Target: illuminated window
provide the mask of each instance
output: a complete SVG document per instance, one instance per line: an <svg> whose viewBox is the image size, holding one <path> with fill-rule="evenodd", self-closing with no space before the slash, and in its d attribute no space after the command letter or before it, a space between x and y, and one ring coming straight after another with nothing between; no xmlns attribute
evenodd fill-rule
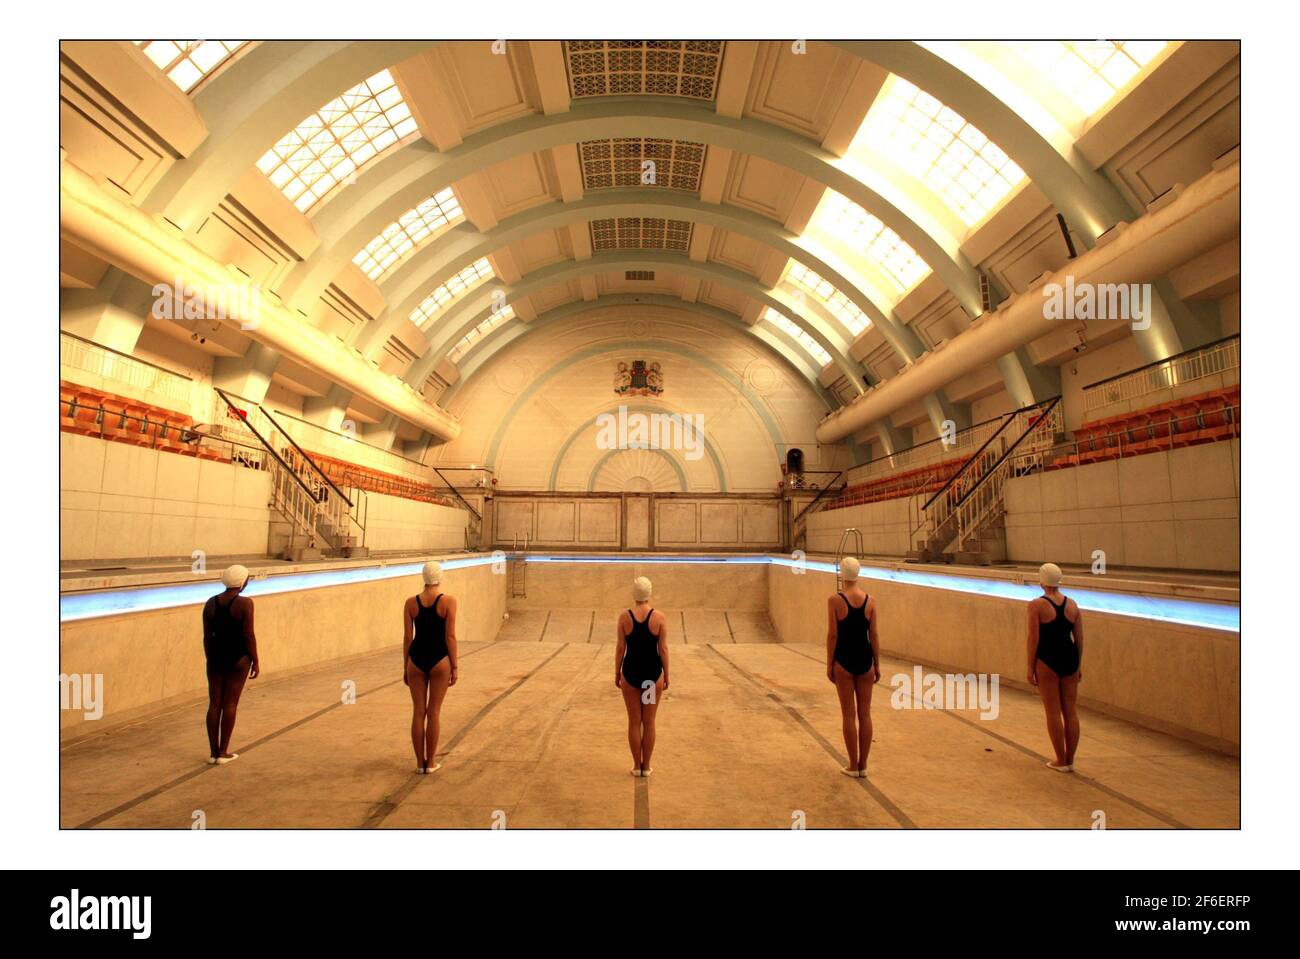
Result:
<svg viewBox="0 0 1300 959"><path fill-rule="evenodd" d="M1013 44L1019 53L1041 70L1046 78L1077 105L1085 116L1091 116L1104 106L1168 45L1166 41L1131 41L1089 40L1085 41L1023 41Z"/></svg>
<svg viewBox="0 0 1300 959"><path fill-rule="evenodd" d="M452 189L448 187L425 200L389 225L356 254L352 261L376 283L401 261L415 252L436 234L439 229L464 219L460 204Z"/></svg>
<svg viewBox="0 0 1300 959"><path fill-rule="evenodd" d="M495 313L478 325L459 341L450 353L450 359L455 363L479 339L503 323L514 317L513 308L507 305L499 312Z"/></svg>
<svg viewBox="0 0 1300 959"><path fill-rule="evenodd" d="M898 76L889 77L861 127L850 150L866 147L879 150L926 184L968 225L981 221L1024 177L1023 171L1000 149L964 118L927 93Z"/></svg>
<svg viewBox="0 0 1300 959"><path fill-rule="evenodd" d="M824 230L860 252L879 267L900 295L908 291L930 271L928 264L894 231L886 226L882 221L842 195L833 191L827 191L826 200L813 221L813 226Z"/></svg>
<svg viewBox="0 0 1300 959"><path fill-rule="evenodd" d="M462 270L442 285L433 290L410 314L409 319L418 326L424 327L441 308L457 299L482 280L493 277L494 273L485 257Z"/></svg>
<svg viewBox="0 0 1300 959"><path fill-rule="evenodd" d="M190 92L206 77L227 61L247 41L237 40L151 40L147 41L135 41L149 59L184 92Z"/></svg>
<svg viewBox="0 0 1300 959"><path fill-rule="evenodd" d="M766 311L764 317L767 321L787 333L793 338L823 367L831 361L831 355L808 333L788 318L769 307Z"/></svg>
<svg viewBox="0 0 1300 959"><path fill-rule="evenodd" d="M871 325L870 319L846 296L818 274L791 260L787 275L788 279L798 286L812 292L821 303L847 327L855 337Z"/></svg>
<svg viewBox="0 0 1300 959"><path fill-rule="evenodd" d="M383 70L344 93L304 120L258 161L258 167L300 210L305 211L372 159L416 131L416 124L389 71Z"/></svg>

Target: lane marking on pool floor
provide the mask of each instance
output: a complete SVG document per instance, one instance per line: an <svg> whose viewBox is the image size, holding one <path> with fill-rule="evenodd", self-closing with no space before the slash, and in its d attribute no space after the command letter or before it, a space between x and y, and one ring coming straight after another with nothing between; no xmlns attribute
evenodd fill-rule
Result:
<svg viewBox="0 0 1300 959"><path fill-rule="evenodd" d="M544 660L525 674L521 678L482 707L457 732L435 756L444 758L453 752L456 746L496 707L552 661L571 644L566 642L559 645L557 649ZM411 773L407 778L387 799L376 804L360 828L365 829L375 829L396 810L401 803L425 777L419 773Z"/></svg>
<svg viewBox="0 0 1300 959"><path fill-rule="evenodd" d="M552 613L552 611L548 609L546 616L538 641L543 642L547 630Z"/></svg>
<svg viewBox="0 0 1300 959"><path fill-rule="evenodd" d="M683 645L688 644L686 622L684 614L684 609L680 613L682 628L682 639Z"/></svg>
<svg viewBox="0 0 1300 959"><path fill-rule="evenodd" d="M709 650L743 676L746 680L783 710L842 768L847 764L847 757L842 755L838 751L803 715L800 711L788 703L772 688L716 649L713 644L706 644ZM865 790L899 825L906 829L918 828L914 822L882 791L867 779L859 778L852 780Z"/></svg>
<svg viewBox="0 0 1300 959"><path fill-rule="evenodd" d="M591 615L591 619L589 625L589 629L586 641L589 645L592 641L592 637L594 633L594 625L597 611L593 610Z"/></svg>
<svg viewBox="0 0 1300 959"><path fill-rule="evenodd" d="M1077 780L1091 786L1104 793L1129 805L1143 813L1174 828L1183 829L1194 828L1169 814L1150 806L1143 802L1125 794L1089 776L1076 772L1069 774ZM941 707L926 707L934 708L960 722L1041 763L1046 764L1048 757L1018 742L991 730L979 722L968 718L955 711ZM815 662L821 662L817 658L782 644L788 651ZM921 703L913 693L911 697L914 703ZM892 693L893 687L886 686Z"/></svg>
<svg viewBox="0 0 1300 959"><path fill-rule="evenodd" d="M734 629L730 621L728 612L724 610L724 620L727 626L731 640L733 644L737 642Z"/></svg>
<svg viewBox="0 0 1300 959"><path fill-rule="evenodd" d="M193 779L202 774L222 767L205 763L197 767L87 820L71 828L78 829L92 828L137 806ZM340 700L269 733L240 748L238 755L242 758L248 752L304 725L346 704ZM403 679L397 679L369 689L356 695L357 700L403 682ZM497 644L494 640L464 654L459 658L464 659Z"/></svg>

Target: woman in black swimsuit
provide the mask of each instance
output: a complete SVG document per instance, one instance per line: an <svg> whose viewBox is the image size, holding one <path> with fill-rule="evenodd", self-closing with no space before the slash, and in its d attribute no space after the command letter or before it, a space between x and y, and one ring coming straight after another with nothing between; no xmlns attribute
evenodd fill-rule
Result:
<svg viewBox="0 0 1300 959"><path fill-rule="evenodd" d="M250 576L243 565L232 565L222 574L223 592L210 598L204 606L202 616L209 697L206 725L210 749L209 764L224 765L237 759L238 755L229 751L239 700L247 680L260 674L254 624L254 605L251 599L240 595Z"/></svg>
<svg viewBox="0 0 1300 959"><path fill-rule="evenodd" d="M1056 758L1046 764L1055 771L1072 772L1080 731L1077 709L1077 687L1082 678L1083 629L1081 613L1076 603L1062 594L1059 587L1063 575L1058 565L1047 563L1040 568L1040 581L1045 595L1030 601L1028 613L1028 681L1039 689L1045 712L1048 731Z"/></svg>
<svg viewBox="0 0 1300 959"><path fill-rule="evenodd" d="M458 680L458 652L455 629L458 604L454 597L443 592L440 585L442 572L439 562L428 562L422 569L424 587L421 593L407 600L404 608L403 678L411 692L413 707L411 734L419 774L430 774L441 767L435 760L440 731L440 709L448 688Z"/></svg>
<svg viewBox="0 0 1300 959"><path fill-rule="evenodd" d="M873 687L880 680L879 663L879 644L875 602L858 586L859 562L855 557L844 557L839 564L844 589L828 598L827 677L836 686L842 714L842 731L850 764L840 772L855 778L866 778L868 757L872 742L873 728L870 711Z"/></svg>
<svg viewBox="0 0 1300 959"><path fill-rule="evenodd" d="M639 576L633 583L634 608L621 612L618 620L615 659L615 685L622 691L628 718L628 741L634 763L632 776L648 777L653 772L650 763L656 739L655 719L662 694L669 687L669 663L666 616L649 605L652 588L651 580Z"/></svg>

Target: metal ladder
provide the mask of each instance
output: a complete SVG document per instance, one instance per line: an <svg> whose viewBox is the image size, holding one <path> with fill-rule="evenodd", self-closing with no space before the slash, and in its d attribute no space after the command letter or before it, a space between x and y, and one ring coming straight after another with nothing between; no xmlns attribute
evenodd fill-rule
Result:
<svg viewBox="0 0 1300 959"><path fill-rule="evenodd" d="M514 543L508 567L510 592L511 598L526 598L526 577L528 541L528 534L525 532L523 540L523 551L519 550L519 534L515 535Z"/></svg>
<svg viewBox="0 0 1300 959"><path fill-rule="evenodd" d="M863 540L861 532L856 528L844 528L837 551L836 570L837 591L843 590L843 582L840 572L840 563L845 556L850 555L860 559L863 551ZM849 538L852 533L856 549L851 553L846 552L845 545Z"/></svg>

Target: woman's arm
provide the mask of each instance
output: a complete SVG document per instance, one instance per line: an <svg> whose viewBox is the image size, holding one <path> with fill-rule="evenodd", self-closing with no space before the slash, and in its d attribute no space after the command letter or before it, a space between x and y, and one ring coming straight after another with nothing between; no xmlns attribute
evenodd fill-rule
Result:
<svg viewBox="0 0 1300 959"><path fill-rule="evenodd" d="M625 612L621 612L616 623L616 640L614 661L615 681L616 688L620 686L621 668L626 650L626 636L623 626Z"/></svg>
<svg viewBox="0 0 1300 959"><path fill-rule="evenodd" d="M413 624L411 606L411 599L407 598L404 604L403 611L403 641L402 674L404 683L409 684L409 678L407 672L407 664L409 660L409 649L413 636Z"/></svg>
<svg viewBox="0 0 1300 959"><path fill-rule="evenodd" d="M245 598L245 607L243 623L243 634L251 661L251 666L249 678L257 678L260 674L260 664L255 633L254 614L254 604L251 599Z"/></svg>
<svg viewBox="0 0 1300 959"><path fill-rule="evenodd" d="M1032 685L1037 686L1038 682L1036 674L1037 649L1039 640L1040 624L1038 612L1037 601L1030 601L1028 609L1027 667L1028 682Z"/></svg>
<svg viewBox="0 0 1300 959"><path fill-rule="evenodd" d="M205 604L202 613L203 635L203 644L205 660L211 660L211 642L213 637L214 599L209 599Z"/></svg>
<svg viewBox="0 0 1300 959"><path fill-rule="evenodd" d="M458 603L455 597L447 596L448 605L446 617L446 628L445 635L450 666L449 686L455 685L458 679L458 643L456 633L456 626L458 607Z"/></svg>
<svg viewBox="0 0 1300 959"><path fill-rule="evenodd" d="M878 683L881 678L880 664L881 658L878 630L878 615L874 598L869 598L866 612L869 624L869 636L873 654L874 682Z"/></svg>
<svg viewBox="0 0 1300 959"><path fill-rule="evenodd" d="M828 600L828 625L826 641L826 662L828 679L834 684L834 652L837 636L837 611L836 596L830 596Z"/></svg>
<svg viewBox="0 0 1300 959"><path fill-rule="evenodd" d="M658 652L661 660L663 672L664 690L669 688L669 656L667 639L668 629L666 615L660 613L661 618L657 643Z"/></svg>
<svg viewBox="0 0 1300 959"><path fill-rule="evenodd" d="M1079 668L1077 674L1078 680L1082 682L1082 663L1084 648L1084 635L1082 619L1082 613L1075 603L1075 610L1076 618L1072 625L1072 631L1079 659Z"/></svg>

